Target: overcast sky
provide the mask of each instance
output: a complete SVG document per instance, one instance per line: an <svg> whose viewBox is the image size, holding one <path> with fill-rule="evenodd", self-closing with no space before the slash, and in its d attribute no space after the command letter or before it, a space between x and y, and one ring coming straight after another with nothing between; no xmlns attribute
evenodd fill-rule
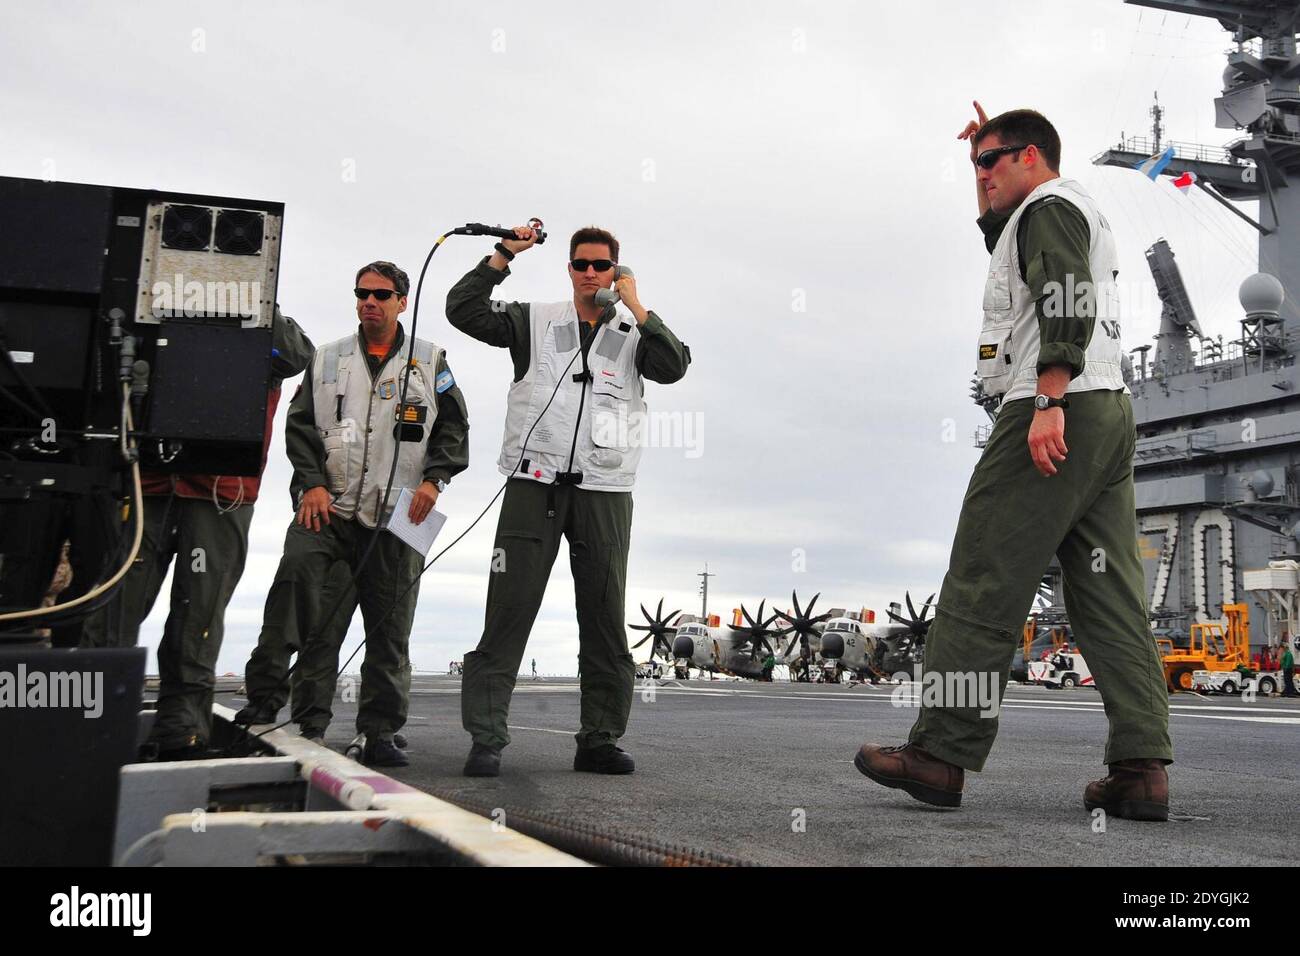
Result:
<svg viewBox="0 0 1300 956"><path fill-rule="evenodd" d="M1160 235L1171 241L1206 334L1238 335L1237 283L1256 269L1254 233L1211 200L1089 161L1121 135L1147 132L1153 90L1166 108L1167 138L1221 145L1238 134L1212 125L1229 36L1214 22L1097 0L876 3L672 2L637 5L561 2L5 4L0 19L0 174L282 201L286 204L279 301L319 345L354 329L353 272L364 261L392 258L414 275L436 235L470 220L513 224L538 215L556 239L519 257L500 295L521 301L565 299L567 234L592 222L614 231L643 299L691 349L695 360L683 382L646 385L650 410L695 416L701 447L647 449L638 478L629 572L628 622L640 622L638 602L699 611L698 572L709 562L711 612L823 593L819 606L883 608L908 590L919 600L940 587L965 485L978 455L971 435L988 418L969 398L985 265L967 146L955 139L979 98L989 113L1032 106L1053 120L1063 139L1062 172L1090 188L1118 234L1126 349L1151 341L1160 311L1142 253ZM471 464L438 503L450 518L439 544L461 532L503 482L497 471L510 358L448 327L445 291L491 247L492 239L452 238L433 259L419 316L419 334L444 346L471 412ZM479 640L496 508L424 578L410 650L417 669L444 669ZM244 670L291 516L282 434L288 382L252 527L249 564L229 609L219 672ZM574 673L577 649L571 577L563 549L527 652L543 673ZM143 631L155 648L168 607L162 597ZM359 613L346 648L361 638Z"/></svg>

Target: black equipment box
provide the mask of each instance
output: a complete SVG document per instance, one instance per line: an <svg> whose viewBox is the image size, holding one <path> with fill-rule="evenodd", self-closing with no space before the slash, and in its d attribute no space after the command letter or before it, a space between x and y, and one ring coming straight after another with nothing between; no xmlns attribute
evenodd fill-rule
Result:
<svg viewBox="0 0 1300 956"><path fill-rule="evenodd" d="M148 362L147 386L136 422L143 467L156 471L256 476L261 467L283 207L280 203L0 177L0 388L0 423L6 443L26 430L36 435L50 412L64 434L116 430L121 419L122 367L117 344L110 341L110 314L116 309L122 333L135 338L135 358Z"/></svg>

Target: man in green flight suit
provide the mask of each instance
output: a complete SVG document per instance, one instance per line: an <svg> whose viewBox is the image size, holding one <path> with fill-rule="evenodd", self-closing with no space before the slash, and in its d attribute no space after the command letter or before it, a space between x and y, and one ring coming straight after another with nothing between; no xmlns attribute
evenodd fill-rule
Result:
<svg viewBox="0 0 1300 956"><path fill-rule="evenodd" d="M1059 177L1060 138L1046 118L1030 110L1014 110L988 120L977 102L978 117L959 136L971 139L981 226L992 257L985 289L977 368L985 400L998 406L996 423L970 481L925 652L925 678L942 692L926 696L906 746L863 745L854 759L859 770L875 781L937 806L960 806L965 770L981 771L997 732L997 707L971 698L968 688L996 684L998 701L1035 591L1053 553L1064 568L1066 606L1075 637L1093 673L1111 726L1104 757L1111 773L1085 788L1085 808L1136 819L1168 819L1168 763L1172 762L1167 693L1146 607L1144 577L1138 552L1132 462L1137 432L1123 375L1116 289L1117 261L1111 229L1095 203L1077 182Z"/></svg>
<svg viewBox="0 0 1300 956"><path fill-rule="evenodd" d="M672 384L685 374L691 354L657 315L642 307L631 271L618 269L619 243L609 232L595 227L580 229L570 238L568 271L573 296L559 303L491 302L492 289L509 275L509 262L536 243L536 232L523 225L449 290L446 312L452 325L484 343L509 349L515 374L508 392L505 435L497 467L508 479L498 524L488 590L484 632L476 650L465 655L461 720L474 741L464 771L467 776L497 776L501 750L508 744L507 713L523 655L563 535L568 539L578 618L581 716L574 770L604 773L631 773L633 758L615 745L626 729L636 673L624 626L626 575L632 515L632 495L646 415L643 379ZM597 300L613 287L627 311Z"/></svg>
<svg viewBox="0 0 1300 956"><path fill-rule="evenodd" d="M170 564L173 568L171 605L158 649L160 683L155 722L142 757L168 760L206 756L210 740L215 667L224 636L224 612L243 573L248 547L248 534L262 478L232 476L143 472L145 530L140 551L113 601L86 621L81 640L83 647L131 647L137 644L140 630L157 597ZM272 326L271 388L268 393L262 465L264 469L283 380L301 373L311 360L313 344L294 321L275 307Z"/></svg>
<svg viewBox="0 0 1300 956"><path fill-rule="evenodd" d="M404 489L412 493L406 514L414 524L424 521L450 479L468 466L468 420L464 401L440 347L416 338L409 368L406 334L397 316L406 309L409 277L391 262L375 261L358 269L354 289L359 326L355 333L318 349L287 417L286 450L294 468L293 487L301 490L296 517L286 533L284 553L267 598L262 632L245 671L249 702L236 717L243 724L272 723L283 699L288 657L314 642L336 639L351 613L350 593L335 587L328 606L320 593L334 563L344 561L353 577L367 635L356 729L367 738L362 759L373 766L405 766L409 761L393 740L406 721L410 689L409 636L414 616L423 556L384 528ZM343 621L325 619L341 596ZM320 727L303 725L304 735L318 737Z"/></svg>

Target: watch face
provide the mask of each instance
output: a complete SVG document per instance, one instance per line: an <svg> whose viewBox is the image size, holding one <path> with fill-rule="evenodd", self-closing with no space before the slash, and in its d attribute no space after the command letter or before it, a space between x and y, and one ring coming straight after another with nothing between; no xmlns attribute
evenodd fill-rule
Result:
<svg viewBox="0 0 1300 956"><path fill-rule="evenodd" d="M1041 395L1035 397L1035 406L1041 410L1048 408L1048 397Z"/></svg>

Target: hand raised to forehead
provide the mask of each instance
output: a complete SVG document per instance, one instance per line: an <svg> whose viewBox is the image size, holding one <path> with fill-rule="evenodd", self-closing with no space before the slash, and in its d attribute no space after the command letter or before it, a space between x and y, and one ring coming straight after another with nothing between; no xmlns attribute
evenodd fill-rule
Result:
<svg viewBox="0 0 1300 956"><path fill-rule="evenodd" d="M977 114L977 119L969 121L956 138L961 139L970 139L970 150L971 159L973 163L977 155L974 135L988 120L986 113L978 101L972 101Z"/></svg>

